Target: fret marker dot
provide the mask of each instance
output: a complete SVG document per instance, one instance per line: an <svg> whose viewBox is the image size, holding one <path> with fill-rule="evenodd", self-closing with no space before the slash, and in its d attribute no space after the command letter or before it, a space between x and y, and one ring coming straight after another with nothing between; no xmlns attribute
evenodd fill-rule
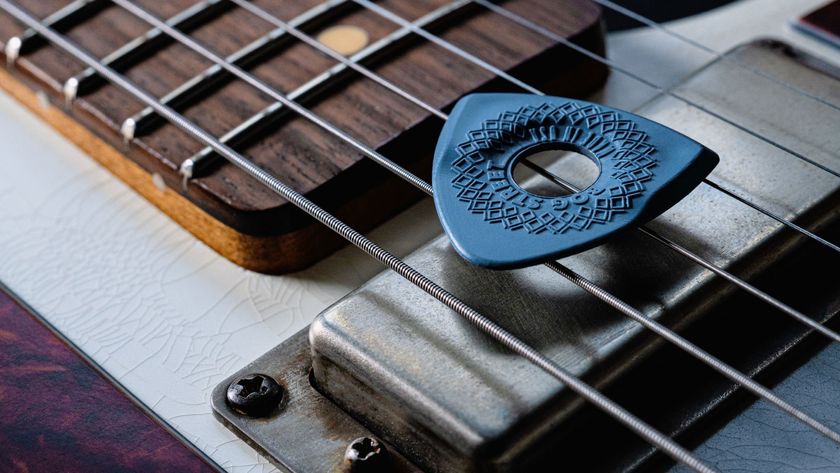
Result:
<svg viewBox="0 0 840 473"><path fill-rule="evenodd" d="M351 55L363 49L369 43L369 37L367 32L363 29L359 27L350 25L337 25L326 29L318 35L317 40L326 46L345 56Z"/></svg>

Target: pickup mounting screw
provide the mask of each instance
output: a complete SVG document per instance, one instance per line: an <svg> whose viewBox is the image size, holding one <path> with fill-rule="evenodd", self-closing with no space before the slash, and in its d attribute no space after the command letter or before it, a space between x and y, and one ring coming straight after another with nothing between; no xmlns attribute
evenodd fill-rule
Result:
<svg viewBox="0 0 840 473"><path fill-rule="evenodd" d="M384 471L387 461L387 452L382 444L377 439L370 437L362 437L354 440L349 444L345 452L344 459L348 466L347 471L352 473L373 472Z"/></svg>
<svg viewBox="0 0 840 473"><path fill-rule="evenodd" d="M280 402L283 397L283 389L274 379L266 375L256 373L242 376L232 382L228 387L226 395L228 404L239 412L252 417L260 417L268 415Z"/></svg>

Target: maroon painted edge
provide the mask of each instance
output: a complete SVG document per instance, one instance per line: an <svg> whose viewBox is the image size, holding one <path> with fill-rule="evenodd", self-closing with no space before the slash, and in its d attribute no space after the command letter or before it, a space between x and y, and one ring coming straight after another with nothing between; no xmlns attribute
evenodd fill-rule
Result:
<svg viewBox="0 0 840 473"><path fill-rule="evenodd" d="M181 437L155 418L106 374L0 283L0 471L79 471L90 472L139 471L213 472L222 470Z"/></svg>

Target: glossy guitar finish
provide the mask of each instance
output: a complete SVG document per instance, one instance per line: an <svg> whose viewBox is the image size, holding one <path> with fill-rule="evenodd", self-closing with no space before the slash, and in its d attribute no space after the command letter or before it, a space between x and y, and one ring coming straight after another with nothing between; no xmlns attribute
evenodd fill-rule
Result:
<svg viewBox="0 0 840 473"><path fill-rule="evenodd" d="M128 397L54 334L0 286L0 420L0 471L112 471L137 472L175 470L185 473L213 472L217 470L144 412Z"/></svg>
<svg viewBox="0 0 840 473"><path fill-rule="evenodd" d="M716 154L690 138L652 121L622 110L579 100L522 94L475 94L461 99L450 115L437 144L432 174L435 202L441 222L455 249L471 263L498 269L519 268L574 254L593 247L631 226L638 226L657 216L686 196L710 173L719 160ZM533 194L519 186L513 178L514 165L532 154L549 149L578 151L594 161L599 169L599 176L589 187L565 196L549 198Z"/></svg>

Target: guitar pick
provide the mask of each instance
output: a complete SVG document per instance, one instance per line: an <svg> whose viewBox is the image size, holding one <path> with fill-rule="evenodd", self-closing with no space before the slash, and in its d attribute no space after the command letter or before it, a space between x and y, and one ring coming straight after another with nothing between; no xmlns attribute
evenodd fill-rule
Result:
<svg viewBox="0 0 840 473"><path fill-rule="evenodd" d="M580 100L524 94L474 94L462 98L449 116L436 147L432 177L436 209L445 231L458 253L474 264L498 269L523 267L570 255L595 246L622 230L645 223L668 209L692 191L720 161L714 152L674 130L628 112ZM557 197L545 197L528 192L515 182L512 173L515 164L526 156L549 149L572 150L587 156L599 166L600 174L593 184L579 192Z"/></svg>

